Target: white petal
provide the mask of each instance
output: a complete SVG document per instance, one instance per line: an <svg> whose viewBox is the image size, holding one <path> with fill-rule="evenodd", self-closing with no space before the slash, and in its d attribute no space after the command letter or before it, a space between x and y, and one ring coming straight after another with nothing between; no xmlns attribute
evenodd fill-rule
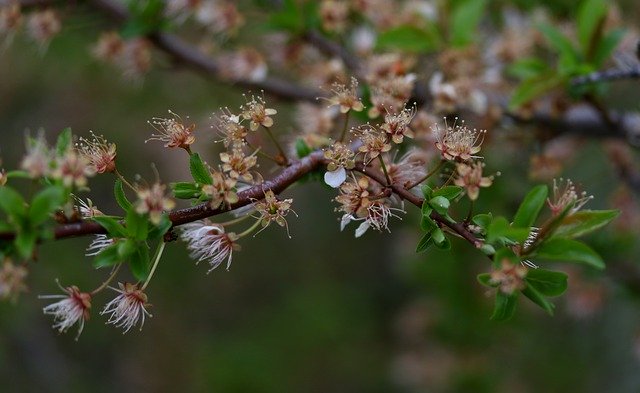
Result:
<svg viewBox="0 0 640 393"><path fill-rule="evenodd" d="M346 171L343 166L333 171L327 171L324 176L325 183L334 188L339 187L346 179Z"/></svg>
<svg viewBox="0 0 640 393"><path fill-rule="evenodd" d="M351 223L349 222L355 218L349 214L344 214L341 219L340 228L341 231L343 231L347 224Z"/></svg>
<svg viewBox="0 0 640 393"><path fill-rule="evenodd" d="M355 237L357 238L361 236L369 229L370 225L368 220L367 220L362 223L359 226L356 230L355 233Z"/></svg>

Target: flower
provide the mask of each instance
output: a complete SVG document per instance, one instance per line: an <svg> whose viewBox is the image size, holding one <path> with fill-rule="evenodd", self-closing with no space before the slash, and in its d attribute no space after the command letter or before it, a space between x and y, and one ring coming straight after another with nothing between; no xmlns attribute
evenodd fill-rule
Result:
<svg viewBox="0 0 640 393"><path fill-rule="evenodd" d="M482 177L483 164L480 162L476 162L470 165L463 163L457 163L456 168L459 176L454 181L455 185L465 188L468 196L471 201L476 200L478 197L480 187L487 187L491 186L493 180L493 176L487 177Z"/></svg>
<svg viewBox="0 0 640 393"><path fill-rule="evenodd" d="M358 80L352 76L349 86L337 82L332 85L331 92L334 94L328 100L330 106L336 105L340 107L340 113L346 113L352 110L358 112L362 111L365 108L357 94Z"/></svg>
<svg viewBox="0 0 640 393"><path fill-rule="evenodd" d="M124 52L125 44L118 32L114 31L101 33L97 43L92 47L92 54L99 60L111 62L116 62Z"/></svg>
<svg viewBox="0 0 640 393"><path fill-rule="evenodd" d="M10 40L12 35L20 26L22 22L22 16L20 8L20 4L17 2L11 2L6 5L0 6L0 36L6 35Z"/></svg>
<svg viewBox="0 0 640 393"><path fill-rule="evenodd" d="M277 114L276 110L271 108L267 108L263 98L259 97L251 96L251 100L247 101L247 103L240 108L243 110L242 117L245 119L250 120L250 127L251 131L255 131L261 125L267 128L271 127L274 123L272 118L270 116Z"/></svg>
<svg viewBox="0 0 640 393"><path fill-rule="evenodd" d="M138 199L135 204L136 212L140 214L144 214L148 213L151 222L157 225L160 221L163 211L170 210L175 206L175 202L171 199L164 196L166 186L157 182L150 186L138 187L137 193Z"/></svg>
<svg viewBox="0 0 640 393"><path fill-rule="evenodd" d="M152 134L151 138L147 139L145 142L152 140L156 140L165 142L165 147L172 148L178 147L190 151L190 145L195 142L195 137L193 134L194 124L188 127L183 124L181 118L176 114L170 110L168 111L174 118L154 118L148 122L159 134Z"/></svg>
<svg viewBox="0 0 640 393"><path fill-rule="evenodd" d="M369 183L368 178L364 177L357 179L353 175L351 180L346 181L341 185L339 190L340 194L334 198L341 206L337 210L344 213L343 221L346 220L344 216L349 216L359 218L367 217L367 209L371 202L369 198L370 193L368 189L369 187Z"/></svg>
<svg viewBox="0 0 640 393"><path fill-rule="evenodd" d="M428 160L428 155L424 150L413 148L403 155L399 161L387 165L389 177L393 183L406 187L416 184L426 177L426 164Z"/></svg>
<svg viewBox="0 0 640 393"><path fill-rule="evenodd" d="M387 152L392 148L386 133L368 124L364 124L357 128L354 132L364 144L357 149L365 155L364 159L366 165L382 153Z"/></svg>
<svg viewBox="0 0 640 393"><path fill-rule="evenodd" d="M340 142L336 142L329 149L324 151L324 157L328 160L327 171L324 176L325 183L334 188L339 187L346 179L346 169L351 169L355 167L354 153L348 146Z"/></svg>
<svg viewBox="0 0 640 393"><path fill-rule="evenodd" d="M233 114L228 108L223 108L220 115L214 116L216 122L215 126L223 138L222 141L225 147L239 148L245 145L246 143L247 130L245 126L241 124L241 117Z"/></svg>
<svg viewBox="0 0 640 393"><path fill-rule="evenodd" d="M457 117L453 126L449 126L445 120L445 130L440 130L436 124L434 131L437 139L436 146L441 152L444 159L449 160L466 161L472 158L480 158L474 155L480 151L486 130L469 129L461 120L461 124L457 124Z"/></svg>
<svg viewBox="0 0 640 393"><path fill-rule="evenodd" d="M42 11L37 11L30 14L27 23L28 32L32 39L33 39L41 45L45 47L54 36L60 32L61 28L61 23L57 14L52 9L47 9Z"/></svg>
<svg viewBox="0 0 640 393"><path fill-rule="evenodd" d="M223 171L229 173L229 177L236 180L244 180L245 182L249 182L253 181L253 176L249 170L257 164L257 156L256 158L257 151L249 156L245 156L244 152L240 149L234 149L230 153L226 152L220 153L220 158L223 164L222 167Z"/></svg>
<svg viewBox="0 0 640 393"><path fill-rule="evenodd" d="M201 261L207 261L211 267L208 273L215 269L226 260L227 264L226 267L228 271L232 261L233 250L240 250L240 246L235 242L240 238L234 233L226 233L223 226L210 223L207 219L204 221L196 221L182 226L181 238L187 245L191 258L196 259L197 263Z"/></svg>
<svg viewBox="0 0 640 393"><path fill-rule="evenodd" d="M61 290L67 294L63 295L52 295L38 296L42 299L63 299L55 303L49 305L43 308L44 315L53 315L54 319L53 328L62 333L67 331L69 328L77 323L79 327L77 335L75 339L78 339L84 327L85 321L89 319L91 306L91 294L80 291L77 286L72 286L64 288L58 284Z"/></svg>
<svg viewBox="0 0 640 393"><path fill-rule="evenodd" d="M88 256L95 256L97 255L106 248L114 244L116 239L110 238L104 234L98 234L88 247L87 247L85 255Z"/></svg>
<svg viewBox="0 0 640 393"><path fill-rule="evenodd" d="M409 126L416 113L417 109L414 104L412 107L404 109L397 113L387 113L384 118L384 122L380 128L391 136L392 141L397 144L402 143L405 136L411 138L415 135Z"/></svg>
<svg viewBox="0 0 640 393"><path fill-rule="evenodd" d="M234 80L263 81L266 77L268 72L268 66L262 54L253 48L241 48L237 50L229 53L219 55L217 60L220 67L220 76L225 79Z"/></svg>
<svg viewBox="0 0 640 393"><path fill-rule="evenodd" d="M547 203L551 211L553 216L560 214L564 209L570 205L572 205L567 215L572 215L581 209L589 200L593 199L593 196L587 194L586 192L578 193L574 184L570 179L563 180L561 177L558 182L554 178L553 185L553 197L547 199Z"/></svg>
<svg viewBox="0 0 640 393"><path fill-rule="evenodd" d="M349 1L333 0L323 0L320 4L319 13L323 29L329 32L334 32L339 33L344 31L346 27L350 9Z"/></svg>
<svg viewBox="0 0 640 393"><path fill-rule="evenodd" d="M123 334L127 332L140 321L140 330L142 330L146 316L150 317L152 316L145 307L149 306L147 299L147 295L139 288L137 284L125 283L126 284L118 283L119 289L109 287L120 294L118 296L106 304L100 315L110 314L107 324L112 324L119 328L124 328Z"/></svg>
<svg viewBox="0 0 640 393"><path fill-rule="evenodd" d="M275 222L282 227L286 227L288 232L288 226L285 217L290 211L294 213L290 208L293 200L291 199L278 200L272 190L269 190L264 193L265 197L264 199L255 203L255 210L259 213L262 227L266 228L271 222Z"/></svg>
<svg viewBox="0 0 640 393"><path fill-rule="evenodd" d="M29 173L30 177L35 179L40 177L49 175L52 156L45 139L43 133L40 133L37 138L27 138L26 148L27 152L23 158L21 164L21 168Z"/></svg>
<svg viewBox="0 0 640 393"><path fill-rule="evenodd" d="M92 200L87 198L86 202L83 200L74 196L78 204L76 207L83 218L90 218L98 216L105 215L93 204Z"/></svg>
<svg viewBox="0 0 640 393"><path fill-rule="evenodd" d="M214 171L210 174L213 180L211 185L205 185L201 188L203 193L211 198L210 206L215 209L225 204L230 205L238 201L238 197L235 191L235 187L237 183L237 180L226 176L222 171Z"/></svg>
<svg viewBox="0 0 640 393"><path fill-rule="evenodd" d="M17 300L19 294L27 291L27 287L25 283L25 280L28 274L28 271L24 265L16 265L8 258L4 260L4 261L0 270L0 298L5 299L10 299L13 301Z"/></svg>
<svg viewBox="0 0 640 393"><path fill-rule="evenodd" d="M90 140L80 137L76 146L78 150L90 163L93 169L97 173L107 173L114 172L116 168L115 160L116 156L116 145L113 143L108 143L102 135L97 135L90 131L92 139Z"/></svg>
<svg viewBox="0 0 640 393"><path fill-rule="evenodd" d="M491 272L489 283L498 286L500 291L507 295L511 295L518 290L522 290L526 288L526 284L524 280L528 271L527 267L520 265L511 263L508 259L501 260L501 267Z"/></svg>
<svg viewBox="0 0 640 393"><path fill-rule="evenodd" d="M74 186L83 187L87 184L87 176L92 176L96 173L93 167L92 167L88 158L72 149L68 149L61 157L56 158L56 167L51 174L52 177L56 179L61 179L64 185L68 187Z"/></svg>

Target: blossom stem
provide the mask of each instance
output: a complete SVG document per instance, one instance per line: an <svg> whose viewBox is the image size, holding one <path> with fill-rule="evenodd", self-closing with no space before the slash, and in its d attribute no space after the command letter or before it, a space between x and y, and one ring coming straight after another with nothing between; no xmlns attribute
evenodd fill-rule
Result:
<svg viewBox="0 0 640 393"><path fill-rule="evenodd" d="M342 142L344 141L348 128L349 119L350 115L350 111L347 111L344 116L344 122L343 127L339 141Z"/></svg>
<svg viewBox="0 0 640 393"><path fill-rule="evenodd" d="M428 179L432 176L439 171L446 162L445 160L441 160L439 164L431 171L428 173L423 177L422 178L406 187L404 187L408 190L409 190L420 184Z"/></svg>
<svg viewBox="0 0 640 393"><path fill-rule="evenodd" d="M260 225L261 221L259 218L253 225L244 231L237 235L239 239L250 234L251 233Z"/></svg>
<svg viewBox="0 0 640 393"><path fill-rule="evenodd" d="M221 223L217 224L222 226L224 226L223 227L232 225L243 221L252 216L249 215L245 215L240 217Z"/></svg>
<svg viewBox="0 0 640 393"><path fill-rule="evenodd" d="M153 260L153 264L150 272L146 280L140 289L141 291L145 290L154 274L163 253L166 244L163 240L158 246L154 255Z"/></svg>
<svg viewBox="0 0 640 393"><path fill-rule="evenodd" d="M283 159L284 160L276 160L277 163L282 164L284 163L285 167L288 163L288 160L286 155L282 147L271 131L270 128L263 125L262 127L266 130L267 134L278 149L279 153Z"/></svg>
<svg viewBox="0 0 640 393"><path fill-rule="evenodd" d="M123 263L119 263L113 268L112 272L108 278L98 287L91 292L90 295L93 296L105 289L113 280L116 276L122 264Z"/></svg>
<svg viewBox="0 0 640 393"><path fill-rule="evenodd" d="M382 155L378 155L378 158L380 162L382 170L385 176L387 182L387 186L389 186L391 185L391 181L389 176L387 170L386 166L382 157Z"/></svg>
<svg viewBox="0 0 640 393"><path fill-rule="evenodd" d="M466 220L465 218L465 222L470 222L473 214L474 204L474 200L470 200L470 202L469 211Z"/></svg>
<svg viewBox="0 0 640 393"><path fill-rule="evenodd" d="M253 150L255 150L255 154L257 154L274 162L279 164L280 162L274 157L262 151L260 147L256 148L245 138L245 141L249 147Z"/></svg>
<svg viewBox="0 0 640 393"><path fill-rule="evenodd" d="M126 185L132 190L135 192L137 192L136 188L124 178L124 176L119 172L117 168L114 169L114 174Z"/></svg>

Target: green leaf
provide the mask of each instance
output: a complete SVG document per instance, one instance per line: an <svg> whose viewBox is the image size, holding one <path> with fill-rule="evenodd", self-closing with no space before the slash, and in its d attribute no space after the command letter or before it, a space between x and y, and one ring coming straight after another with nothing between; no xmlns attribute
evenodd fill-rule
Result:
<svg viewBox="0 0 640 393"><path fill-rule="evenodd" d="M431 219L429 215L423 215L421 219L421 221L420 226L423 231L430 232L435 229L439 227L438 226L435 221Z"/></svg>
<svg viewBox="0 0 640 393"><path fill-rule="evenodd" d="M543 242L537 249L536 256L543 259L558 260L582 263L598 269L604 269L605 265L601 257L587 245L578 241L566 238L552 238Z"/></svg>
<svg viewBox="0 0 640 393"><path fill-rule="evenodd" d="M435 196L429 200L429 205L440 214L447 214L447 212L450 206L450 201L446 198L442 196Z"/></svg>
<svg viewBox="0 0 640 393"><path fill-rule="evenodd" d="M18 253L22 258L27 259L31 257L37 240L37 234L35 230L31 228L22 228L18 232L14 241L15 246Z"/></svg>
<svg viewBox="0 0 640 393"><path fill-rule="evenodd" d="M566 79L553 71L539 76L528 79L522 82L515 90L511 96L509 103L509 110L513 111L535 99L556 88L561 86Z"/></svg>
<svg viewBox="0 0 640 393"><path fill-rule="evenodd" d="M201 187L197 183L189 182L179 182L175 183L171 183L171 187L173 191L175 198L182 199L191 199L199 197L201 194Z"/></svg>
<svg viewBox="0 0 640 393"><path fill-rule="evenodd" d="M117 238L122 238L127 237L127 231L125 227L119 222L119 219L107 216L95 216L91 219L96 222L106 229L110 237Z"/></svg>
<svg viewBox="0 0 640 393"><path fill-rule="evenodd" d="M512 249L507 247L503 247L496 250L493 260L493 264L496 268L500 268L503 260L507 260L513 264L519 264L520 260L518 256L514 253Z"/></svg>
<svg viewBox="0 0 640 393"><path fill-rule="evenodd" d="M423 184L421 187L422 194L425 201L431 199L432 193L433 191L431 187L426 184Z"/></svg>
<svg viewBox="0 0 640 393"><path fill-rule="evenodd" d="M123 210L127 212L132 209L132 205L126 196L121 179L117 178L115 182L114 187L114 195L117 203Z"/></svg>
<svg viewBox="0 0 640 393"><path fill-rule="evenodd" d="M162 237L173 225L171 221L167 215L164 213L161 217L161 220L159 224L152 227L148 234L148 238L153 239L157 239Z"/></svg>
<svg viewBox="0 0 640 393"><path fill-rule="evenodd" d="M117 243L107 247L95 256L93 262L93 266L97 268L110 266L114 265L118 263L122 260L119 255L118 250L119 243Z"/></svg>
<svg viewBox="0 0 640 393"><path fill-rule="evenodd" d="M513 226L529 228L534 224L539 213L545 203L548 193L548 187L545 185L539 185L530 190L520 205L514 218Z"/></svg>
<svg viewBox="0 0 640 393"><path fill-rule="evenodd" d="M431 233L433 242L435 245L437 247L444 250L447 250L451 248L451 244L449 239L448 239L444 233L440 228L435 228Z"/></svg>
<svg viewBox="0 0 640 393"><path fill-rule="evenodd" d="M486 231L490 224L493 219L491 212L486 214L480 214L476 215L472 218L472 222L479 226Z"/></svg>
<svg viewBox="0 0 640 393"><path fill-rule="evenodd" d="M566 273L555 271L551 271L543 269L530 269L527 273L525 280L530 286L535 288L539 292L546 296L553 297L563 294L566 290L568 277Z"/></svg>
<svg viewBox="0 0 640 393"><path fill-rule="evenodd" d="M11 170L13 171L9 171L5 174L8 179L13 178L17 178L28 179L32 178L28 172L21 170Z"/></svg>
<svg viewBox="0 0 640 393"><path fill-rule="evenodd" d="M585 54L589 51L599 26L606 17L607 11L607 6L603 0L584 0L578 10L576 22L578 39Z"/></svg>
<svg viewBox="0 0 640 393"><path fill-rule="evenodd" d="M574 59L577 63L580 58L580 55L574 47L572 42L557 28L549 24L541 24L538 28L550 45L562 56Z"/></svg>
<svg viewBox="0 0 640 393"><path fill-rule="evenodd" d="M492 284L491 281L491 274L489 273L481 273L477 275L477 279L479 283L485 286L492 288L496 288L499 284Z"/></svg>
<svg viewBox="0 0 640 393"><path fill-rule="evenodd" d="M414 26L406 25L402 25L380 33L376 43L376 48L380 50L399 50L404 52L421 53L427 53L437 49L441 40L438 32L433 24L429 24L426 28L421 28Z"/></svg>
<svg viewBox="0 0 640 393"><path fill-rule="evenodd" d="M624 36L625 31L621 29L617 29L609 32L600 40L597 46L594 54L592 60L593 65L597 68L601 68L606 61L608 60L612 53Z"/></svg>
<svg viewBox="0 0 640 393"><path fill-rule="evenodd" d="M295 143L296 155L297 153L298 158L302 158L308 156L313 151L306 143L302 138L298 138Z"/></svg>
<svg viewBox="0 0 640 393"><path fill-rule="evenodd" d="M450 201L458 197L463 191L462 187L456 186L445 186L436 190L432 193L432 197L443 197L449 200Z"/></svg>
<svg viewBox="0 0 640 393"><path fill-rule="evenodd" d="M140 36L148 35L152 33L160 31L168 27L169 23L164 18L164 0L134 0L129 2L129 16L120 33L123 38L128 39Z"/></svg>
<svg viewBox="0 0 640 393"><path fill-rule="evenodd" d="M492 243L497 240L505 242L511 242L522 243L529 236L530 228L524 228L512 227L505 217L497 217L491 221L487 230L487 242Z"/></svg>
<svg viewBox="0 0 640 393"><path fill-rule="evenodd" d="M117 243L117 254L119 259L123 260L129 257L134 254L139 247L139 243L132 239L125 239L127 240L122 240Z"/></svg>
<svg viewBox="0 0 640 393"><path fill-rule="evenodd" d="M64 190L57 186L49 186L40 191L33 199L29 211L29 217L31 225L35 226L40 224L48 219L52 213L64 203Z"/></svg>
<svg viewBox="0 0 640 393"><path fill-rule="evenodd" d="M531 286L527 286L524 290L520 291L533 302L545 310L549 315L553 315L553 313L555 306L544 297L541 293Z"/></svg>
<svg viewBox="0 0 640 393"><path fill-rule="evenodd" d="M450 37L451 44L456 47L462 47L472 43L477 36L478 24L483 16L486 3L486 0L468 0L460 4L452 11L450 26L451 26Z"/></svg>
<svg viewBox="0 0 640 393"><path fill-rule="evenodd" d="M570 215L566 216L554 232L554 236L574 238L582 236L597 230L608 224L620 214L620 211L616 210L582 210Z"/></svg>
<svg viewBox="0 0 640 393"><path fill-rule="evenodd" d="M517 293L511 294L513 295L508 295L499 290L498 290L496 294L494 310L493 314L491 317L492 320L499 321L504 321L510 319L514 315L517 305Z"/></svg>
<svg viewBox="0 0 640 393"><path fill-rule="evenodd" d="M135 278L139 281L144 281L148 277L150 266L149 250L144 242L138 246L136 250L131 256L129 260L130 269Z"/></svg>
<svg viewBox="0 0 640 393"><path fill-rule="evenodd" d="M146 240L148 235L148 221L146 216L138 214L135 210L130 210L127 214L125 219L127 232L129 237L141 241Z"/></svg>
<svg viewBox="0 0 640 393"><path fill-rule="evenodd" d="M428 249L428 248L432 243L432 237L430 231L429 233L425 233L420 240L416 248L416 253L419 253L424 251Z"/></svg>
<svg viewBox="0 0 640 393"><path fill-rule="evenodd" d="M544 73L549 73L550 69L549 65L544 60L537 58L525 58L517 61L509 65L506 71L508 75L520 79L528 79L533 78L539 76Z"/></svg>
<svg viewBox="0 0 640 393"><path fill-rule="evenodd" d="M0 209L4 210L10 217L19 218L26 217L27 213L27 209L23 197L15 190L7 186L2 186L4 187L0 187Z"/></svg>
<svg viewBox="0 0 640 393"><path fill-rule="evenodd" d="M304 18L296 0L284 0L278 12L271 13L268 24L271 28L286 30L293 32L301 32L304 28Z"/></svg>
<svg viewBox="0 0 640 393"><path fill-rule="evenodd" d="M72 133L71 128L68 127L61 131L61 132L58 136L56 144L56 155L61 158L72 146Z"/></svg>
<svg viewBox="0 0 640 393"><path fill-rule="evenodd" d="M211 174L209 170L200 157L198 153L192 153L190 156L190 168L191 174L195 182L208 185L212 184L213 180Z"/></svg>

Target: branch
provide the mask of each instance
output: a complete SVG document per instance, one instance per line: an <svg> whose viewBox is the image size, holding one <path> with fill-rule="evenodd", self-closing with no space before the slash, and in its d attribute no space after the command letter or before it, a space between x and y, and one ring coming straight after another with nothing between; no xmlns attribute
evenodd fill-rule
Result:
<svg viewBox="0 0 640 393"><path fill-rule="evenodd" d="M635 68L627 69L613 68L608 70L598 71L585 75L577 77L571 80L571 85L576 86L587 84L591 84L603 82L608 82L616 80L629 79L636 79L640 78L640 67L633 67Z"/></svg>

